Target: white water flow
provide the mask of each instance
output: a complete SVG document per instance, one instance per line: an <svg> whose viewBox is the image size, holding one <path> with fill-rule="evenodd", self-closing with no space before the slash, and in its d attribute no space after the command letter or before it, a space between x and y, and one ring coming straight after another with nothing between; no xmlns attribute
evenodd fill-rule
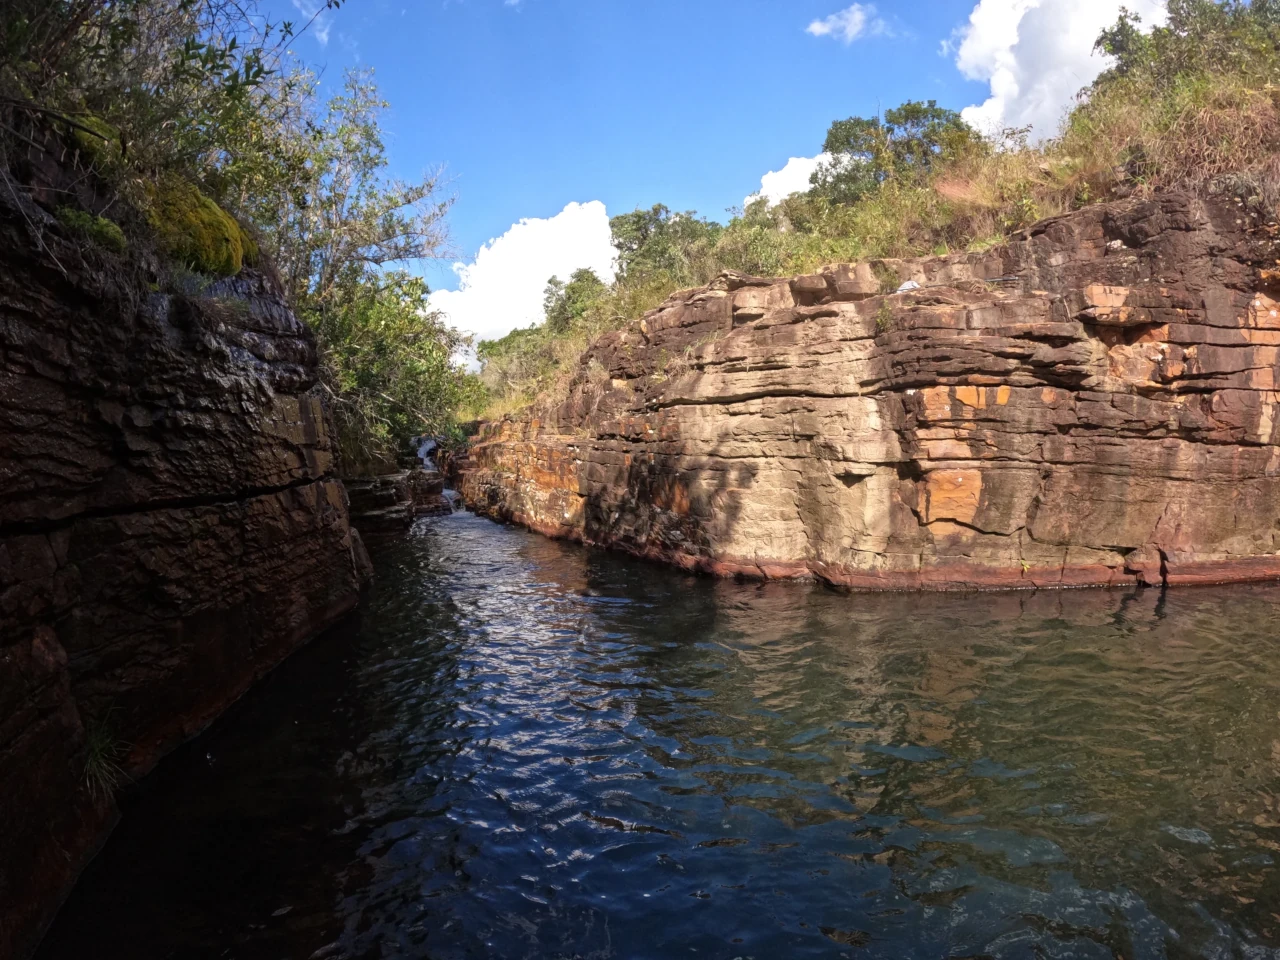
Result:
<svg viewBox="0 0 1280 960"><path fill-rule="evenodd" d="M423 465L432 469L436 469L435 456L435 452L438 448L438 442L434 439L427 437L423 437L418 447L417 454Z"/></svg>

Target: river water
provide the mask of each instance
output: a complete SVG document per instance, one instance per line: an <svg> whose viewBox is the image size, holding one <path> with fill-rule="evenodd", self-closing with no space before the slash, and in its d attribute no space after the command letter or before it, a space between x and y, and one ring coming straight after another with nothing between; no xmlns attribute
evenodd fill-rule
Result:
<svg viewBox="0 0 1280 960"><path fill-rule="evenodd" d="M381 547L377 591L358 620L328 634L286 663L215 725L125 794L123 821L68 902L42 948L41 958L612 958L1280 958L1280 587L952 596L848 595L805 584L753 584L703 579L459 515L420 522L410 537Z"/></svg>

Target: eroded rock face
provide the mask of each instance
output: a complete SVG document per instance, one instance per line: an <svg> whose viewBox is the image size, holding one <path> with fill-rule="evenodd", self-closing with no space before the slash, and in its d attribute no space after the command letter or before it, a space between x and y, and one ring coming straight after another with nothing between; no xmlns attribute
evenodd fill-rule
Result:
<svg viewBox="0 0 1280 960"><path fill-rule="evenodd" d="M333 475L328 419L317 391L314 340L263 276L247 272L186 297L158 292L137 261L96 254L60 234L40 209L0 200L0 813L0 957L25 955L116 815L109 791L91 789L89 742L132 776L146 771L162 753L199 730L279 660L354 606L368 560L348 520L346 493ZM46 221L43 248L34 242L27 222Z"/></svg>
<svg viewBox="0 0 1280 960"><path fill-rule="evenodd" d="M832 267L817 275L775 280L727 274L708 288L678 295L631 327L598 340L585 357L564 401L548 414L487 424L458 472L461 492L474 509L543 531L719 574L765 577L815 576L836 584L869 589L946 589L1231 581L1280 577L1279 286L1273 228L1243 201L1179 194L1092 207L1040 223L1012 243L985 253ZM920 288L884 296L908 279Z"/></svg>

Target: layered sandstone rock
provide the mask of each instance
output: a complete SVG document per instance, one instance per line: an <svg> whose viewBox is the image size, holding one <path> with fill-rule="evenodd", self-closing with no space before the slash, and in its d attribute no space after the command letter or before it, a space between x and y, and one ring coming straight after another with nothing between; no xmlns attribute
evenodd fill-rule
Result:
<svg viewBox="0 0 1280 960"><path fill-rule="evenodd" d="M43 209L14 193L0 192L0 809L0 957L26 953L115 816L109 788L92 774L114 763L136 777L170 747L199 730L280 659L355 605L367 559L349 522L345 491L332 474L333 450L316 381L315 342L265 277L249 271L186 295L161 292L143 257L116 257L62 232Z"/></svg>
<svg viewBox="0 0 1280 960"><path fill-rule="evenodd" d="M348 493L352 520L365 535L383 533L402 533L408 530L417 517L446 515L452 512L451 504L444 495L444 478L436 469L415 468L381 476L358 479L348 478L346 485Z"/></svg>
<svg viewBox="0 0 1280 960"><path fill-rule="evenodd" d="M584 358L565 400L549 412L487 424L459 471L462 494L476 510L539 530L715 573L769 577L812 576L860 589L942 589L1227 581L1280 577L1280 383L1280 294L1273 226L1242 197L1203 198L1182 193L1092 207L1040 223L1006 246L983 253L830 267L815 275L775 280L727 274L705 289L677 295L637 324L599 339ZM907 280L919 287L885 295Z"/></svg>

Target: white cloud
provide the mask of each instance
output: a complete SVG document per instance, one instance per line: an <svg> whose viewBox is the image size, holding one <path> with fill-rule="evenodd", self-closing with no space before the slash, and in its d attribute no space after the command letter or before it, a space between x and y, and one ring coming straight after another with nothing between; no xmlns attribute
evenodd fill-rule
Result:
<svg viewBox="0 0 1280 960"><path fill-rule="evenodd" d="M982 132L993 133L1005 127L1031 126L1037 138L1054 135L1075 94L1092 82L1106 66L1106 59L1092 52L1100 31L1116 21L1123 5L1141 16L1145 24L1164 22L1164 0L980 0L971 13L968 23L957 31L956 65L967 78L987 82L991 91L986 102L964 109L963 117Z"/></svg>
<svg viewBox="0 0 1280 960"><path fill-rule="evenodd" d="M794 193L807 191L810 187L810 176L820 164L830 159L830 154L821 154L814 158L791 157L781 170L768 172L761 179L761 187L758 192L744 199L744 206L761 197L768 199L770 205L775 205Z"/></svg>
<svg viewBox="0 0 1280 960"><path fill-rule="evenodd" d="M888 24L876 15L876 8L871 4L854 3L849 7L825 18L812 21L805 30L810 34L817 37L830 36L840 40L847 45L863 35L876 35L888 33Z"/></svg>
<svg viewBox="0 0 1280 960"><path fill-rule="evenodd" d="M576 269L591 268L606 283L614 278L616 252L612 245L606 206L598 200L586 203L570 203L556 216L545 219L522 219L500 237L485 243L471 264L458 263L452 266L460 281L458 290L437 290L431 294L431 305L447 314L453 326L487 340L500 337L513 329L541 321L543 292L552 275L566 281Z"/></svg>
<svg viewBox="0 0 1280 960"><path fill-rule="evenodd" d="M320 0L292 0L293 5L307 20L300 24L296 24L296 28L302 28L310 24L310 32L322 48L326 46L330 38L331 22Z"/></svg>

